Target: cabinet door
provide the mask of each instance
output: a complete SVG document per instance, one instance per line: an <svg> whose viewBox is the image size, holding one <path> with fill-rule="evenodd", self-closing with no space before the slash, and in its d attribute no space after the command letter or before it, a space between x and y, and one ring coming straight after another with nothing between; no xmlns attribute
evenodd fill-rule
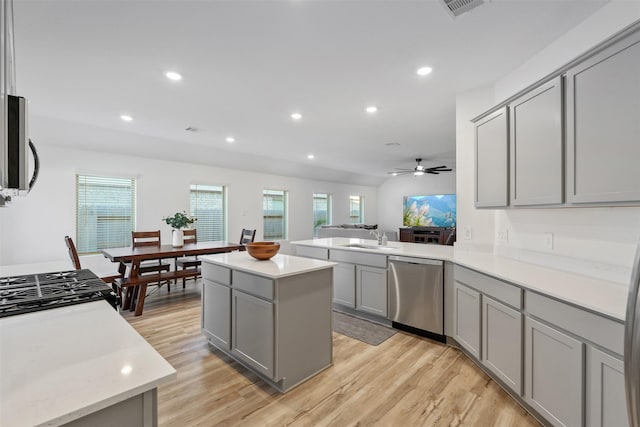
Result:
<svg viewBox="0 0 640 427"><path fill-rule="evenodd" d="M481 298L479 293L455 281L454 286L455 310L455 328L454 339L479 360L481 356L480 348L481 342Z"/></svg>
<svg viewBox="0 0 640 427"><path fill-rule="evenodd" d="M558 204L563 202L563 144L562 77L557 77L524 95L509 105L510 131L510 180L511 204L516 206Z"/></svg>
<svg viewBox="0 0 640 427"><path fill-rule="evenodd" d="M623 427L628 425L625 395L624 372L624 365L623 361L589 346L587 357L588 362L587 373L587 388L586 392L587 422L587 427L603 427L614 426Z"/></svg>
<svg viewBox="0 0 640 427"><path fill-rule="evenodd" d="M333 302L354 308L356 304L355 303L355 288L356 290L355 281L356 276L355 269L355 265L346 263L339 263L333 267Z"/></svg>
<svg viewBox="0 0 640 427"><path fill-rule="evenodd" d="M387 270L380 268L356 265L356 309L378 315L387 317Z"/></svg>
<svg viewBox="0 0 640 427"><path fill-rule="evenodd" d="M508 203L508 134L507 106L481 119L475 125L475 207L505 207Z"/></svg>
<svg viewBox="0 0 640 427"><path fill-rule="evenodd" d="M230 324L231 308L231 291L229 287L204 279L202 289L202 306L201 325L204 335L207 336L212 344L224 350L230 351L230 341L231 329Z"/></svg>
<svg viewBox="0 0 640 427"><path fill-rule="evenodd" d="M640 132L640 33L636 33L604 50L569 70L566 75L567 91L566 105L567 119L567 201L575 203L640 201L640 169L637 164L640 154L638 139Z"/></svg>
<svg viewBox="0 0 640 427"><path fill-rule="evenodd" d="M526 316L525 321L525 400L555 426L583 426L583 397L584 344L577 340L557 330L530 318Z"/></svg>
<svg viewBox="0 0 640 427"><path fill-rule="evenodd" d="M270 302L239 291L232 290L232 353L257 371L270 378L274 376L274 304Z"/></svg>
<svg viewBox="0 0 640 427"><path fill-rule="evenodd" d="M522 393L522 317L521 313L483 295L482 324L482 363L507 385L521 396Z"/></svg>

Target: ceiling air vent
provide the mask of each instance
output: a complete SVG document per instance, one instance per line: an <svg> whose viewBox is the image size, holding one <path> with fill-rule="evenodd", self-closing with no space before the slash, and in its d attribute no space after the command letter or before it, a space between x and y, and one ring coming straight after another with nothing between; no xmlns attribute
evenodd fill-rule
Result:
<svg viewBox="0 0 640 427"><path fill-rule="evenodd" d="M441 0L442 4L449 13L452 18L454 18L460 15L473 9L483 3L484 0Z"/></svg>

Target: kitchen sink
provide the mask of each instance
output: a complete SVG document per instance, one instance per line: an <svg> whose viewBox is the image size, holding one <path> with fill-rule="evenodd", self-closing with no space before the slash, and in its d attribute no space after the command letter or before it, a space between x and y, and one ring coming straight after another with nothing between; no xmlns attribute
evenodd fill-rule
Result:
<svg viewBox="0 0 640 427"><path fill-rule="evenodd" d="M367 249L384 250L397 249L397 248L389 246L375 245L364 244L358 243L351 243L353 244L340 245L344 247L354 248Z"/></svg>

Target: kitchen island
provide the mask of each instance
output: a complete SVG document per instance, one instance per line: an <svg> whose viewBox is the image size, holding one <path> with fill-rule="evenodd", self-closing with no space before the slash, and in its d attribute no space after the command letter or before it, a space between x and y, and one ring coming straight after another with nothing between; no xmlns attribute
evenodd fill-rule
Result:
<svg viewBox="0 0 640 427"><path fill-rule="evenodd" d="M72 426L118 425L123 426L157 426L157 386L176 377L176 370L163 358L104 300L12 316L0 319L0 425L13 427L42 425L55 426L68 423Z"/></svg>
<svg viewBox="0 0 640 427"><path fill-rule="evenodd" d="M202 331L212 345L256 373L278 391L285 392L332 365L332 268L335 263L278 254L269 260L259 261L249 256L247 252L233 252L201 257L203 281L202 298Z"/></svg>

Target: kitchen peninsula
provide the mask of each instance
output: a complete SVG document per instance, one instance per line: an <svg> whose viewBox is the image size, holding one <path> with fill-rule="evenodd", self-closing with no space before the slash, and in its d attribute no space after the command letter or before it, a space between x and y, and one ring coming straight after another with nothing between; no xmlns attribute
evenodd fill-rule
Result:
<svg viewBox="0 0 640 427"><path fill-rule="evenodd" d="M332 267L336 263L278 254L269 260L261 261L254 259L246 252L232 252L201 257L203 281L202 294L202 332L214 346L258 374L277 390L285 392L330 366L332 362Z"/></svg>

